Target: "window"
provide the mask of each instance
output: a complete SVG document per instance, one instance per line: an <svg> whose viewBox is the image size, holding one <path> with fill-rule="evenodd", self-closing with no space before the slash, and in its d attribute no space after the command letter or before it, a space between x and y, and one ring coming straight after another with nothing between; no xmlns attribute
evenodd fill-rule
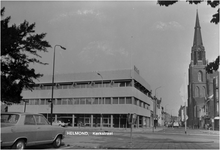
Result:
<svg viewBox="0 0 220 150"><path fill-rule="evenodd" d="M86 104L92 104L91 99L92 98L86 98Z"/></svg>
<svg viewBox="0 0 220 150"><path fill-rule="evenodd" d="M195 90L195 97L199 97L200 95L199 87L196 87Z"/></svg>
<svg viewBox="0 0 220 150"><path fill-rule="evenodd" d="M143 102L139 101L139 106L142 107L142 103Z"/></svg>
<svg viewBox="0 0 220 150"><path fill-rule="evenodd" d="M41 99L40 101L40 105L44 105L45 103L45 99Z"/></svg>
<svg viewBox="0 0 220 150"><path fill-rule="evenodd" d="M201 79L203 79L202 72L200 70L198 73L198 81L200 82L204 81Z"/></svg>
<svg viewBox="0 0 220 150"><path fill-rule="evenodd" d="M111 98L105 98L105 104L111 104Z"/></svg>
<svg viewBox="0 0 220 150"><path fill-rule="evenodd" d="M35 105L39 105L39 99L35 99Z"/></svg>
<svg viewBox="0 0 220 150"><path fill-rule="evenodd" d="M138 102L138 99L135 98L134 103L136 106Z"/></svg>
<svg viewBox="0 0 220 150"><path fill-rule="evenodd" d="M74 99L74 104L78 104L77 105L79 104L79 99L77 98Z"/></svg>
<svg viewBox="0 0 220 150"><path fill-rule="evenodd" d="M57 99L57 100L56 104L59 105L61 105L61 99Z"/></svg>
<svg viewBox="0 0 220 150"><path fill-rule="evenodd" d="M68 105L72 105L73 104L73 100L74 99L70 98L68 100Z"/></svg>
<svg viewBox="0 0 220 150"><path fill-rule="evenodd" d="M48 105L50 104L50 99L45 99L45 104Z"/></svg>
<svg viewBox="0 0 220 150"><path fill-rule="evenodd" d="M35 100L34 99L30 99L32 100L29 100L29 105L34 105L35 104Z"/></svg>
<svg viewBox="0 0 220 150"><path fill-rule="evenodd" d="M64 99L66 98L62 99L62 103L63 105L67 105L68 103L68 99Z"/></svg>
<svg viewBox="0 0 220 150"><path fill-rule="evenodd" d="M119 104L125 104L125 97L120 97L119 100Z"/></svg>
<svg viewBox="0 0 220 150"><path fill-rule="evenodd" d="M40 115L35 115L35 118L37 125L49 125L49 124L45 117L44 117Z"/></svg>
<svg viewBox="0 0 220 150"><path fill-rule="evenodd" d="M95 98L93 102L93 104L98 104L98 98Z"/></svg>
<svg viewBox="0 0 220 150"><path fill-rule="evenodd" d="M19 118L19 115L15 114L1 114L1 123L7 123L16 124Z"/></svg>
<svg viewBox="0 0 220 150"><path fill-rule="evenodd" d="M206 93L205 87L202 87L202 90L200 94L200 97L205 97Z"/></svg>
<svg viewBox="0 0 220 150"><path fill-rule="evenodd" d="M125 82L121 82L120 85L120 87L125 87Z"/></svg>
<svg viewBox="0 0 220 150"><path fill-rule="evenodd" d="M118 98L117 97L113 97L113 104L118 104Z"/></svg>
<svg viewBox="0 0 220 150"><path fill-rule="evenodd" d="M132 82L130 81L128 82L126 82L126 87L130 87L132 84Z"/></svg>
<svg viewBox="0 0 220 150"><path fill-rule="evenodd" d="M202 51L198 51L198 60L202 60Z"/></svg>
<svg viewBox="0 0 220 150"><path fill-rule="evenodd" d="M100 98L99 100L99 104L104 104L104 98Z"/></svg>
<svg viewBox="0 0 220 150"><path fill-rule="evenodd" d="M83 98L80 99L80 104L85 104L85 99Z"/></svg>
<svg viewBox="0 0 220 150"><path fill-rule="evenodd" d="M132 104L132 100L131 97L126 97L126 104Z"/></svg>
<svg viewBox="0 0 220 150"><path fill-rule="evenodd" d="M26 115L25 119L25 123L23 124L28 125L35 125L35 121L33 115Z"/></svg>

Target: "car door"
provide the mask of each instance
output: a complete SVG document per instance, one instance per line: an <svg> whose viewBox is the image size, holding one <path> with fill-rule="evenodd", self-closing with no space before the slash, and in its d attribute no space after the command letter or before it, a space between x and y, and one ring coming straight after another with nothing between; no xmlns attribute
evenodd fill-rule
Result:
<svg viewBox="0 0 220 150"><path fill-rule="evenodd" d="M51 124L50 126L48 122L43 115L34 115L37 125L37 132L36 134L37 142L42 144L45 143L50 143L53 139L52 131L53 132L51 129Z"/></svg>
<svg viewBox="0 0 220 150"><path fill-rule="evenodd" d="M25 115L24 125L21 130L20 133L26 137L27 137L27 143L28 145L35 144L36 140L36 133L37 133L36 131L37 129L35 120L33 115L29 114Z"/></svg>

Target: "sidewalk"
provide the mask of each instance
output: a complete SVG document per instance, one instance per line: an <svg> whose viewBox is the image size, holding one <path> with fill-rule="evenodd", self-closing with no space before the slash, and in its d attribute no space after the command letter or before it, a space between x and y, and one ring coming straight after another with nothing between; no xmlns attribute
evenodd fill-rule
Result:
<svg viewBox="0 0 220 150"><path fill-rule="evenodd" d="M66 130L82 131L93 131L108 132L130 132L131 130L130 128L117 128L101 127L103 128L97 127L67 127ZM160 131L164 129L163 127L158 127L155 129L154 127L154 129L151 127L145 127L143 128L132 128L132 133L133 132L154 132L152 131L156 132Z"/></svg>

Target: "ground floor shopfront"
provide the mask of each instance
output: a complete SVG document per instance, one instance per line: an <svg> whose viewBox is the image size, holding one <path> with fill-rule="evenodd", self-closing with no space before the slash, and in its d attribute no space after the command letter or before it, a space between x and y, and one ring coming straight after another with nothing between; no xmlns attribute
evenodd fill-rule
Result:
<svg viewBox="0 0 220 150"><path fill-rule="evenodd" d="M102 127L121 128L129 128L130 126L128 120L127 114L54 114L53 116L53 120L58 121L56 120L61 120L66 123L67 123L71 126L78 127L82 126L93 127ZM152 123L151 118L149 117L137 115L137 120L134 126L135 127L137 128L142 127L150 127ZM50 114L44 114L46 118L47 117L50 121Z"/></svg>

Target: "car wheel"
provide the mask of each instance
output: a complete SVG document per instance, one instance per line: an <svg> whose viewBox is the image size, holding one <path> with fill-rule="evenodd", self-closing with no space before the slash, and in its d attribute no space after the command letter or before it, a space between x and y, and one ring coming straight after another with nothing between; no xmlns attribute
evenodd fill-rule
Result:
<svg viewBox="0 0 220 150"><path fill-rule="evenodd" d="M59 136L54 140L53 145L54 148L59 148L61 145L62 140L61 136Z"/></svg>
<svg viewBox="0 0 220 150"><path fill-rule="evenodd" d="M25 141L23 140L18 140L13 144L12 149L17 149L21 150L25 149L26 145Z"/></svg>

